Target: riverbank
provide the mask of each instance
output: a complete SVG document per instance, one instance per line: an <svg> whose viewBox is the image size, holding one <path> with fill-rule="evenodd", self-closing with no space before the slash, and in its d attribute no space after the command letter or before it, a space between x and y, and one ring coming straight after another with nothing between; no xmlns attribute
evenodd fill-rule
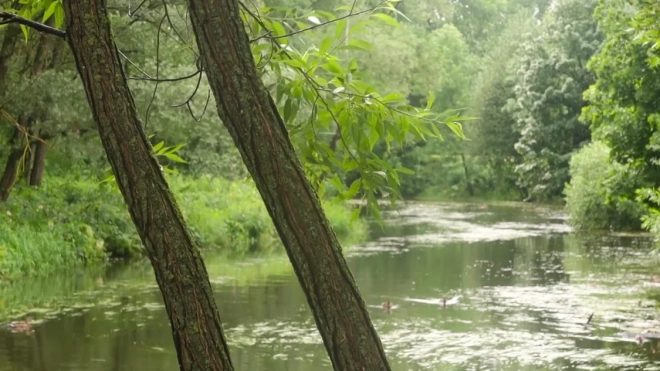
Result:
<svg viewBox="0 0 660 371"><path fill-rule="evenodd" d="M493 363L492 353L500 355L501 370L554 370L569 363L580 369L602 364L601 369L652 368L658 360L656 339L649 338L640 347L633 338L649 329L657 334L656 284L651 281L660 261L649 237L600 235L571 231L562 212L548 213L527 203L490 205L486 210L475 204L410 203L401 206L398 212L383 212L385 228L374 226L368 242L347 250L345 258L392 364L403 365L412 370L441 369L476 369ZM131 369L165 369L177 361L167 314L149 262L142 259L97 269L89 267L0 287L0 370L31 369L35 371ZM283 255L229 259L212 249L205 249L204 257L233 361L242 368L257 371L301 371L331 368L304 294L288 259ZM32 316L34 334L2 332L3 323ZM396 306L390 311L383 310L381 303L390 301ZM453 298L445 308L439 305L442 298ZM469 344L481 344L478 352Z"/></svg>
<svg viewBox="0 0 660 371"><path fill-rule="evenodd" d="M25 276L47 275L58 270L84 265L100 264L111 259L130 259L144 254L141 243L120 193L109 184L88 178L67 179L50 176L40 188L18 186L8 201L0 204L0 278L4 280ZM267 254L281 250L281 242L254 184L248 181L229 181L217 178L190 178L177 175L168 177L168 181L195 239L206 249L218 249L229 256L259 253ZM366 222L359 220L351 223L351 208L347 205L338 205L324 202L324 209L340 241L346 246L365 240L367 232Z"/></svg>

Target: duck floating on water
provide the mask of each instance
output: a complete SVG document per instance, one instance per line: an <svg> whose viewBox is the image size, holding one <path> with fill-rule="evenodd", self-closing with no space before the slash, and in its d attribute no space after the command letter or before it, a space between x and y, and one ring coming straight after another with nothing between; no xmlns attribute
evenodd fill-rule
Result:
<svg viewBox="0 0 660 371"><path fill-rule="evenodd" d="M32 319L33 318L29 317L25 319L27 320L21 321L14 321L8 324L8 326L11 332L15 332L32 333L33 331L31 325Z"/></svg>
<svg viewBox="0 0 660 371"><path fill-rule="evenodd" d="M381 306L382 306L382 309L389 313L394 309L395 309L399 306L393 304L391 301L386 301L388 302L383 302Z"/></svg>
<svg viewBox="0 0 660 371"><path fill-rule="evenodd" d="M453 305L458 304L460 296L459 294L458 296L454 296L454 297L450 299L443 298L439 301L442 306L444 308L450 305Z"/></svg>

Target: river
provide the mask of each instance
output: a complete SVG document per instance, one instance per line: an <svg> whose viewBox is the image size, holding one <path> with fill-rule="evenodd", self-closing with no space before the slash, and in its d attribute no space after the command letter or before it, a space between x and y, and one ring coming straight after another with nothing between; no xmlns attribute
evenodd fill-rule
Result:
<svg viewBox="0 0 660 371"><path fill-rule="evenodd" d="M635 341L635 333L660 329L655 298L660 296L651 277L660 265L648 235L582 235L571 232L560 209L522 204L451 204L413 203L385 213L384 228L374 226L369 243L347 249L345 253L394 370L660 370L660 349L650 334L641 345ZM150 267L145 261L103 270L94 270L23 282L0 292L0 313L17 318L30 314L35 318L32 335L0 329L0 371L156 371L177 369L167 316ZM332 370L304 297L288 261L282 258L251 258L235 262L207 252L206 260L236 370L287 371ZM381 305L391 301L395 308L387 312ZM439 304L444 297L449 303L444 307Z"/></svg>

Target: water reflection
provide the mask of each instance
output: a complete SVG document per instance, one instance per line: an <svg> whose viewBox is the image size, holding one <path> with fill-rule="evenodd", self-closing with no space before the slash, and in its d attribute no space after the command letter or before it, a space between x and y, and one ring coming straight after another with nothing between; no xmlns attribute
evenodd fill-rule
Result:
<svg viewBox="0 0 660 371"><path fill-rule="evenodd" d="M659 353L652 341L639 346L631 334L660 327L653 301L648 299L645 283L657 265L648 236L582 236L568 233L561 214L554 209L539 210L507 205L485 207L473 205L412 205L390 214L384 230L374 229L373 242L348 250L349 262L395 370L586 370L658 370ZM33 336L0 332L0 371L171 370L177 365L167 319L149 265L140 264L51 281L56 294L36 303L40 308L26 308L37 320ZM207 260L236 369L254 370L331 370L330 365L303 295L286 259L254 260L238 263L210 255ZM47 282L0 292L4 308L19 307L20 291L47 290ZM395 307L390 311L383 310L381 303L391 301ZM441 299L457 298L444 308Z"/></svg>

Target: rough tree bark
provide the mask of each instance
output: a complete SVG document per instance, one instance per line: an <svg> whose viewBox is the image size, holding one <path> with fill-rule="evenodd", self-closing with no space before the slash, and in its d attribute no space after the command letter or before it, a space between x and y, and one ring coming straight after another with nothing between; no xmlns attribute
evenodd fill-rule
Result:
<svg viewBox="0 0 660 371"><path fill-rule="evenodd" d="M16 42L17 41L21 31L19 25L11 24L7 26L2 45L0 48L0 95L4 95L5 90L5 83L8 70L8 65L10 60L14 53Z"/></svg>
<svg viewBox="0 0 660 371"><path fill-rule="evenodd" d="M15 123L23 129L15 128L9 144L9 154L1 177L0 178L0 201L7 201L17 181L21 166L25 164L25 157L29 158L28 153L30 152L25 150L24 145L29 142L24 140L25 132L29 132L32 122L28 117L22 116Z"/></svg>
<svg viewBox="0 0 660 371"><path fill-rule="evenodd" d="M33 146L30 171L27 177L27 182L29 186L33 186L38 187L41 185L43 179L43 175L45 168L45 162L48 145L47 147L46 141L52 137L44 134L39 134L39 138L42 140L35 140Z"/></svg>
<svg viewBox="0 0 660 371"><path fill-rule="evenodd" d="M175 346L181 370L233 370L228 349L206 269L198 248L194 242L156 160L152 154L152 149L143 130L121 66L118 52L112 38L105 0L68 0L63 2L68 40L81 76L100 136L120 189L153 266L171 324Z"/></svg>
<svg viewBox="0 0 660 371"><path fill-rule="evenodd" d="M285 247L307 299L335 370L390 370L380 339L371 322L368 312L344 258L336 236L329 224L317 195L305 175L274 102L259 78L250 49L248 37L240 17L238 0L189 0L191 19L207 76L217 102L219 115L229 131L244 161L256 184Z"/></svg>
<svg viewBox="0 0 660 371"><path fill-rule="evenodd" d="M20 34L20 26L13 24L7 26L0 52L0 98L3 98L6 93L6 78L8 70L8 65L11 58L14 54L15 47ZM3 174L0 178L0 201L5 201L8 199L16 179L16 176L22 156L22 152L15 151L12 145L11 146ZM12 137L10 144L14 142ZM15 132L13 138L18 134Z"/></svg>
<svg viewBox="0 0 660 371"><path fill-rule="evenodd" d="M0 177L0 201L7 201L16 182L17 175L20 168L21 160L23 157L23 151L19 150L11 150L7 159L4 172L2 177Z"/></svg>

